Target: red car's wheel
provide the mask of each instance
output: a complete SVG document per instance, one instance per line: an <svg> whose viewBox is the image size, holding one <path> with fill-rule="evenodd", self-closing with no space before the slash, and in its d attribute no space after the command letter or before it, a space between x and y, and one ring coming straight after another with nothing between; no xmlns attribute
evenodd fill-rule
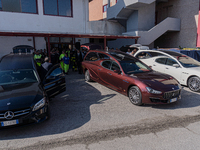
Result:
<svg viewBox="0 0 200 150"><path fill-rule="evenodd" d="M132 104L137 105L142 105L142 97L140 89L136 86L132 86L129 90L129 95L128 93L129 97L129 101L130 100Z"/></svg>

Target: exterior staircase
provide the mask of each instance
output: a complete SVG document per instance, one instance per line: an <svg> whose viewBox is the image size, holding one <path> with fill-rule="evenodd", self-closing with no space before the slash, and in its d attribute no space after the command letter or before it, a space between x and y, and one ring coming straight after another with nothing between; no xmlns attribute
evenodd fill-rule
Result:
<svg viewBox="0 0 200 150"><path fill-rule="evenodd" d="M176 31L180 31L181 25L181 20L177 18L173 18L169 17L167 18L155 26L151 29L147 31L135 31L122 33L125 35L137 36L141 36L140 37L138 41L138 43L142 44L143 45L149 45L153 42L159 37L165 33L167 32Z"/></svg>

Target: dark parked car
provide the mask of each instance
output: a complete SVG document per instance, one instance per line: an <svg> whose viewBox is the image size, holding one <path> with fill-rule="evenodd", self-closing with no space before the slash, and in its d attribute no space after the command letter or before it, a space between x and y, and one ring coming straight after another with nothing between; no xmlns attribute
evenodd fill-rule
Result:
<svg viewBox="0 0 200 150"><path fill-rule="evenodd" d="M10 126L23 124L28 123L34 123L34 122L38 123L48 118L49 107L48 107L50 98L66 90L65 79L62 70L59 65L56 65L51 68L46 75L43 81L40 80L40 77L36 67L36 64L33 58L33 54L10 54L5 56L0 59L0 127Z"/></svg>
<svg viewBox="0 0 200 150"><path fill-rule="evenodd" d="M97 50L98 49L99 50L100 49L101 51L102 47L102 46L97 44L91 43L84 43L86 44L82 44L81 47L82 49L86 51L93 50Z"/></svg>
<svg viewBox="0 0 200 150"><path fill-rule="evenodd" d="M161 104L174 102L180 99L181 87L177 80L172 77L172 76L153 71L153 70L136 58L129 55L125 53L117 51L110 51L106 52L104 51L92 50L87 53L82 63L83 71L85 74L85 81L89 81L93 80L104 85L125 95L128 96L131 102L136 105L141 105L145 103L155 103L153 104L163 103Z"/></svg>

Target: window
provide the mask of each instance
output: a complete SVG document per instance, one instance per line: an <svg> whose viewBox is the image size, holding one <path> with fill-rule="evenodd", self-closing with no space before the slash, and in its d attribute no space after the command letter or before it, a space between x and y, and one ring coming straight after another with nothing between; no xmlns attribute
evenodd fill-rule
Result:
<svg viewBox="0 0 200 150"><path fill-rule="evenodd" d="M110 59L110 57L104 54L100 53L99 54L99 58L102 59Z"/></svg>
<svg viewBox="0 0 200 150"><path fill-rule="evenodd" d="M107 69L110 69L111 63L111 61L104 61L103 63L102 61L102 66Z"/></svg>
<svg viewBox="0 0 200 150"><path fill-rule="evenodd" d="M72 17L72 0L44 0L44 14L46 15L50 15L63 16Z"/></svg>
<svg viewBox="0 0 200 150"><path fill-rule="evenodd" d="M166 64L172 66L174 65L172 64L178 64L176 61L170 58L168 58Z"/></svg>
<svg viewBox="0 0 200 150"><path fill-rule="evenodd" d="M13 12L31 13L37 13L37 0L0 0L0 10L4 11Z"/></svg>
<svg viewBox="0 0 200 150"><path fill-rule="evenodd" d="M120 70L120 69L119 65L115 62L113 62L111 68L111 70L114 70L112 71L116 70Z"/></svg>
<svg viewBox="0 0 200 150"><path fill-rule="evenodd" d="M162 56L163 56L165 55L157 52L147 52L149 53L151 57Z"/></svg>
<svg viewBox="0 0 200 150"><path fill-rule="evenodd" d="M103 6L103 12L107 12L108 4L107 4Z"/></svg>
<svg viewBox="0 0 200 150"><path fill-rule="evenodd" d="M93 61L98 60L98 57L96 53L94 52L92 52L88 54L85 59L87 61Z"/></svg>
<svg viewBox="0 0 200 150"><path fill-rule="evenodd" d="M0 71L0 85L4 85L19 84L29 83L38 82L38 80L36 76L35 71L31 69L21 69L17 70L10 70Z"/></svg>
<svg viewBox="0 0 200 150"><path fill-rule="evenodd" d="M166 63L167 58L159 58L155 60L157 63L164 64Z"/></svg>
<svg viewBox="0 0 200 150"><path fill-rule="evenodd" d="M57 68L51 72L50 76L54 76L54 77L62 74L63 72L61 68Z"/></svg>

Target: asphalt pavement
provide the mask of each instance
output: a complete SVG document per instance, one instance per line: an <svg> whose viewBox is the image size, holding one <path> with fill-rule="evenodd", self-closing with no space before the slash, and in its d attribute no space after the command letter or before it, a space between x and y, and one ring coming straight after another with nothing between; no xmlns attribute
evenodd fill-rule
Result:
<svg viewBox="0 0 200 150"><path fill-rule="evenodd" d="M79 150L127 150L131 149L142 150L175 150L180 149L187 150L200 149L200 131L199 127L200 123L200 93L191 92L187 87L183 87L181 100L171 104L163 105L152 105L136 106L132 104L127 97L116 92L106 87L95 82L85 82L84 75L81 75L76 72L70 72L66 77L66 82L67 88L65 92L53 98L50 103L51 117L42 123L23 126L1 130L0 131L0 149L25 149L29 150L34 149Z"/></svg>

